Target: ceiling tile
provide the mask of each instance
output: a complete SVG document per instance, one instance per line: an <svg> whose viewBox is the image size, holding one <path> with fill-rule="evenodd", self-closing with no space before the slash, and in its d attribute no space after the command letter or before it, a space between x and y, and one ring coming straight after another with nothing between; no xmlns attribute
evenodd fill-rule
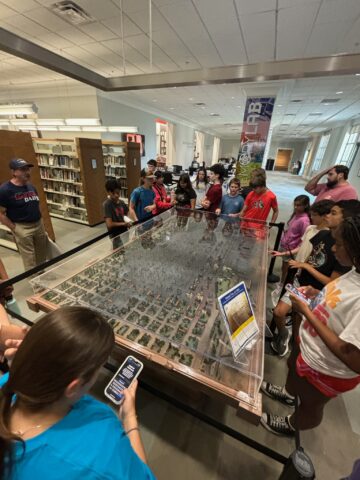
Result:
<svg viewBox="0 0 360 480"><path fill-rule="evenodd" d="M6 5L6 6L10 7L18 12L25 12L39 6L37 2L33 0L1 0L1 3Z"/></svg>
<svg viewBox="0 0 360 480"><path fill-rule="evenodd" d="M81 26L80 29L94 39L100 42L103 41L111 39L116 37L116 35L109 29L105 26L100 23L96 22L98 23L94 23L86 25Z"/></svg>
<svg viewBox="0 0 360 480"><path fill-rule="evenodd" d="M360 0L326 0L328 1L322 2L317 19L317 23L329 23L337 21L341 21L352 20L356 19L360 14Z"/></svg>
<svg viewBox="0 0 360 480"><path fill-rule="evenodd" d="M267 13L261 13L241 16L240 20L243 30L245 39L245 43L249 58L250 63L274 60L275 28L275 12L269 12ZM260 31L262 35L258 35Z"/></svg>
<svg viewBox="0 0 360 480"><path fill-rule="evenodd" d="M321 2L321 0L279 0L279 6L278 4L279 9L284 8L300 5L301 6L303 6L307 4L317 4L319 7L319 5Z"/></svg>
<svg viewBox="0 0 360 480"><path fill-rule="evenodd" d="M113 2L110 0L76 0L76 3L82 7L85 11L97 20L104 20L119 16L120 12L120 7L119 9L120 2ZM115 4L118 3L118 5Z"/></svg>
<svg viewBox="0 0 360 480"><path fill-rule="evenodd" d="M263 12L267 12L276 9L276 0L235 0L237 7L238 11L240 15L247 14Z"/></svg>
<svg viewBox="0 0 360 480"><path fill-rule="evenodd" d="M93 38L83 32L77 28L75 27L71 27L71 26L67 28L58 32L59 35L65 38L71 42L76 45L81 45L91 43L93 42Z"/></svg>
<svg viewBox="0 0 360 480"><path fill-rule="evenodd" d="M323 56L336 54L341 43L346 36L346 34L350 29L353 23L352 21L335 21L337 22L316 24L313 30L304 56Z"/></svg>
<svg viewBox="0 0 360 480"><path fill-rule="evenodd" d="M195 5L198 10L201 17L204 22L209 33L219 52L224 63L228 65L246 63L247 60L238 21L232 0L227 0L215 3L209 8L208 0L194 0Z"/></svg>
<svg viewBox="0 0 360 480"><path fill-rule="evenodd" d="M157 66L162 71L173 71L178 69L178 66L157 46L153 44L153 64ZM138 50L140 52L149 60L149 41L148 37L144 34L136 36L132 36L127 39L127 43Z"/></svg>
<svg viewBox="0 0 360 480"><path fill-rule="evenodd" d="M69 25L69 23L65 21L58 16L53 13L48 9L44 7L40 7L26 12L26 17L30 18L35 22L42 25L47 27L51 31L55 32L59 30L67 28Z"/></svg>
<svg viewBox="0 0 360 480"><path fill-rule="evenodd" d="M30 19L19 14L12 17L6 18L6 23L12 25L11 30L13 33L15 28L35 37L38 37L44 34L45 35L51 32L47 29L35 22Z"/></svg>
<svg viewBox="0 0 360 480"><path fill-rule="evenodd" d="M6 19L13 16L17 13L16 11L0 3L0 19Z"/></svg>
<svg viewBox="0 0 360 480"><path fill-rule="evenodd" d="M149 17L148 12L140 11L142 12L127 12L127 14L132 21L144 32L149 33ZM167 22L161 14L157 9L152 9L152 31L160 31L168 26Z"/></svg>
<svg viewBox="0 0 360 480"><path fill-rule="evenodd" d="M277 59L281 60L295 58L301 58L304 54L311 32L318 8L316 4L310 3L280 10L278 16L277 54Z"/></svg>
<svg viewBox="0 0 360 480"><path fill-rule="evenodd" d="M142 33L142 32L135 23L130 20L126 15L123 15L124 35L125 38L132 35L137 35ZM119 16L113 18L101 21L101 22L118 36L121 36L121 17Z"/></svg>
<svg viewBox="0 0 360 480"><path fill-rule="evenodd" d="M148 12L149 6L149 1L147 0L123 0L123 9L127 14L131 13L140 12Z"/></svg>

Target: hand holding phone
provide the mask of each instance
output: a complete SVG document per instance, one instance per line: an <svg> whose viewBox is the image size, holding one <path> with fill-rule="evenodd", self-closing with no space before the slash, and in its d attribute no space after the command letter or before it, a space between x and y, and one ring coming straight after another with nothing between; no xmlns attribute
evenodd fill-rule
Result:
<svg viewBox="0 0 360 480"><path fill-rule="evenodd" d="M134 381L138 376L143 368L143 364L139 360L132 356L128 356L105 388L104 395L117 405L120 405L124 399L124 395L123 391L131 386ZM136 386L129 391L135 396Z"/></svg>
<svg viewBox="0 0 360 480"><path fill-rule="evenodd" d="M303 294L302 292L292 285L291 284L287 284L285 287L285 289L295 296L301 301L305 304L309 306L311 301L308 297Z"/></svg>

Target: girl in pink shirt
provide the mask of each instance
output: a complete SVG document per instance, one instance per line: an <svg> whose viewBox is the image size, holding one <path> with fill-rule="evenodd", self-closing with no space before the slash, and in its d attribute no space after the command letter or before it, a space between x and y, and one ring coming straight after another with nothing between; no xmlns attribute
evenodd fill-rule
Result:
<svg viewBox="0 0 360 480"><path fill-rule="evenodd" d="M309 213L310 207L310 198L306 195L299 195L294 200L294 211L287 224L280 242L280 252L272 252L273 255L278 256L282 256L283 261L282 270L281 285L285 281L288 270L289 262L291 258L291 250L297 248L301 243L305 231L310 224L310 217Z"/></svg>

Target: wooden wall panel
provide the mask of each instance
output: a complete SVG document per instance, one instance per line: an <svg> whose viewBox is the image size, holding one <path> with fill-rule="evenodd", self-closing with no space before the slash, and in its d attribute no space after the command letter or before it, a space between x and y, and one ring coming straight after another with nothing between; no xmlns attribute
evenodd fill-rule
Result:
<svg viewBox="0 0 360 480"><path fill-rule="evenodd" d="M76 138L76 142L80 164L85 202L88 214L88 221L90 226L93 226L103 222L104 220L102 204L106 198L105 185L105 172L101 140L95 139ZM96 168L93 168L93 160L96 160Z"/></svg>
<svg viewBox="0 0 360 480"><path fill-rule="evenodd" d="M129 142L123 144L127 146L126 163L127 176L128 198L130 202L130 196L132 191L139 186L141 169L140 145L137 143Z"/></svg>
<svg viewBox="0 0 360 480"><path fill-rule="evenodd" d="M31 173L31 182L36 188L39 195L41 212L46 230L49 236L53 240L55 240L55 236L50 216L42 183L40 176L40 172L33 146L32 138L30 134L25 132L19 132L3 130L0 130L0 184L12 178L8 164L10 160L16 157L21 158L35 165L33 166Z"/></svg>

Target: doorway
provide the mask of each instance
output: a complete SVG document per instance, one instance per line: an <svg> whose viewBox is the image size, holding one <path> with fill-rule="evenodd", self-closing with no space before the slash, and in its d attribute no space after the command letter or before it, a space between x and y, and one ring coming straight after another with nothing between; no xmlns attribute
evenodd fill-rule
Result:
<svg viewBox="0 0 360 480"><path fill-rule="evenodd" d="M275 166L274 170L277 171L288 171L289 165L290 164L293 153L293 149L286 149L278 148L277 151L275 162Z"/></svg>

